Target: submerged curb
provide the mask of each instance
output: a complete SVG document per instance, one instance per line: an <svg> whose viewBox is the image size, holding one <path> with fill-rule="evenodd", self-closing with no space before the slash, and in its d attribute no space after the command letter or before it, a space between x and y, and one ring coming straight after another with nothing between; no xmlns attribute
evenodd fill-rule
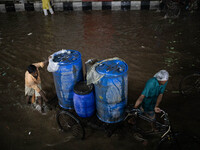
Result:
<svg viewBox="0 0 200 150"><path fill-rule="evenodd" d="M158 9L159 5L159 1L156 1L145 0L141 1L111 1L91 2L64 2L54 3L53 6L54 11L78 11L97 10L153 10ZM37 3L39 2L33 3L18 3L8 2L10 3L0 4L0 13L11 12L30 11L42 11L42 3Z"/></svg>

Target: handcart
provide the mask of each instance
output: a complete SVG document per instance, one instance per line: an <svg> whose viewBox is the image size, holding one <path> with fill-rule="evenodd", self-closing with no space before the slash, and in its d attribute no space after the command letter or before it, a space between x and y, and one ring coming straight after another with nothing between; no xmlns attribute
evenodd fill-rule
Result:
<svg viewBox="0 0 200 150"><path fill-rule="evenodd" d="M158 145L158 149L180 149L179 143L176 137L177 134L173 132L168 116L166 112L162 110L159 119L154 120L145 115L140 109L135 109L132 104L127 106L128 80L127 72L128 68L127 64L122 60L118 58L107 59L94 64L87 75L93 78L89 83L87 78L87 85L93 83L95 86L95 98L91 98L93 107L91 107L92 112L94 115L84 117L80 117L76 109L74 111L73 107L75 107L74 95L75 91L73 91L74 83L78 83L83 80L82 67L81 56L79 52L74 50L63 50L56 53L58 60L54 60L59 67L60 68L52 73L54 77L57 96L59 97L59 104L60 106L57 113L56 118L59 128L63 131L75 137L83 140L87 135L86 131L86 127L90 127L96 129L105 131L108 137L123 127L127 127L132 130L134 135L136 139L140 140L141 142L145 141L147 136L155 134L161 136ZM157 131L146 131L138 125L138 120L142 120L149 123L146 124L152 124L156 127ZM110 113L111 108L116 108L117 104L117 110L113 116L118 114L119 118L117 121L110 120L108 121L101 118L103 116ZM85 93L82 95L85 99L84 103L89 99L85 98L92 93L92 88L89 88L89 93ZM137 121L134 124L130 123L129 120L133 118ZM57 97L53 100L58 102ZM86 67L86 72L88 72L88 67ZM97 113L95 113L95 105L96 107ZM102 116L99 118L98 113ZM78 104L82 105L82 101ZM169 144L170 148L167 147ZM81 97L81 93L79 96ZM96 105L94 104L96 101Z"/></svg>
<svg viewBox="0 0 200 150"><path fill-rule="evenodd" d="M140 109L135 109L132 104L126 107L124 120L118 123L111 123L111 124L100 121L96 115L96 114L91 117L87 118L83 118L79 117L73 109L69 110L64 109L60 107L57 102L57 97L56 97L50 101L50 105L54 107L57 111L56 120L58 125L61 130L68 135L72 136L77 139L84 140L86 137L87 133L85 129L89 127L95 130L101 130L106 133L109 138L113 134L117 133L122 128L126 128L127 132L123 134L132 134L137 141L144 142L150 139L154 135L159 138L156 148L158 150L180 150L191 149L195 150L199 149L200 144L200 140L198 136L190 135L184 132L174 132L172 127L167 113L163 110L161 110L161 113L157 116L156 120L151 119L144 114ZM149 131L143 130L137 122L139 119L147 123L154 123L155 127L156 127L157 131ZM131 118L137 120L135 124L128 123Z"/></svg>
<svg viewBox="0 0 200 150"><path fill-rule="evenodd" d="M132 129L133 133L135 133L137 139L142 142L145 141L147 136L149 135L153 135L155 134L160 136L159 144L158 145L158 149L163 149L163 144L168 143L178 146L178 142L176 141L175 134L172 129L168 116L168 115L165 111L161 110L159 121L151 119L144 114L140 109L135 109L132 105L128 105L126 109L125 114L124 120L118 123L113 123L111 124L100 121L95 115L89 118L82 118L78 116L74 110L66 110L61 108L58 112L56 116L56 118L59 128L63 131L74 136L76 138L84 140L86 134L85 129L85 128L89 126L90 127L97 130L104 130L108 137L109 137L114 133L121 127L123 127L127 125ZM137 120L140 119L149 123L154 123L155 127L156 127L157 131L145 131L140 128L137 124L137 121L135 125L128 123L129 119L133 118Z"/></svg>

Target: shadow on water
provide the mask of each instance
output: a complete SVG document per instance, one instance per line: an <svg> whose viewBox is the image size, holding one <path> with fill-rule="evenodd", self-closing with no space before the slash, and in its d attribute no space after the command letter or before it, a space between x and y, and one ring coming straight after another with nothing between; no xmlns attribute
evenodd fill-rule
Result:
<svg viewBox="0 0 200 150"><path fill-rule="evenodd" d="M24 90L24 74L27 66L32 63L45 60L49 55L63 48L77 50L81 52L83 62L90 58L94 58L103 59L113 57L119 57L125 60L129 67L129 93L129 103L134 103L137 98L143 89L146 81L154 75L158 70L163 69L169 70L170 78L161 107L168 112L173 125L175 129L188 135L200 137L199 98L186 98L181 96L178 92L178 85L181 79L187 74L200 70L200 54L199 50L200 44L200 26L199 13L187 14L182 14L177 20L167 19L163 19L159 13L147 11L130 11L126 12L118 11L93 11L88 13L80 12L67 12L57 13L53 16L44 17L42 13L32 12L25 12L0 14L0 78L0 93L1 97L0 106L0 146L4 149L70 149L94 149L98 150L107 149L131 149L135 148L140 149L155 149L156 141L152 140L145 146L135 141L127 135L121 136L116 134L109 138L105 137L104 132L89 130L87 138L83 141L76 140L68 138L65 134L60 132L56 122L56 111L52 110L45 116L25 105ZM42 86L49 99L55 95L55 90L52 75L44 68L41 72Z"/></svg>

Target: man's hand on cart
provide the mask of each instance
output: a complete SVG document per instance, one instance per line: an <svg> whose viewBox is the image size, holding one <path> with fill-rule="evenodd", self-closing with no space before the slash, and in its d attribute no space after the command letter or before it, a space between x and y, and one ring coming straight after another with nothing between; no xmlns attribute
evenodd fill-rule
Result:
<svg viewBox="0 0 200 150"><path fill-rule="evenodd" d="M126 112L129 113L136 113L141 112L141 110L137 108L136 108L132 105L128 105L126 109Z"/></svg>
<svg viewBox="0 0 200 150"><path fill-rule="evenodd" d="M160 113L161 111L161 109L160 108L156 106L154 109L154 110L156 113Z"/></svg>

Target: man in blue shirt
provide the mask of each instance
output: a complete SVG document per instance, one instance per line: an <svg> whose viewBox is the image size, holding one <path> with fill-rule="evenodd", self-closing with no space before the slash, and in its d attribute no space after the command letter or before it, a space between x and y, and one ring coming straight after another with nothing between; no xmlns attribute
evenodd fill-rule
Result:
<svg viewBox="0 0 200 150"><path fill-rule="evenodd" d="M169 75L169 73L165 70L160 70L159 72L154 75L154 77L148 80L143 91L137 100L134 107L136 108L140 108L146 115L152 119L155 119L155 112L157 113L161 112L160 111L159 105L162 100L163 94L165 90L168 81Z"/></svg>

